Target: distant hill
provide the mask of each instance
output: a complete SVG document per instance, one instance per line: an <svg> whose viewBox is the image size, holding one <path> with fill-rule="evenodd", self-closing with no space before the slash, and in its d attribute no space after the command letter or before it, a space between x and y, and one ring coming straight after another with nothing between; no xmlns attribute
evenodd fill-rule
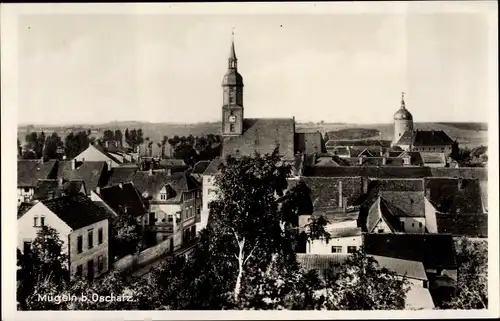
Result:
<svg viewBox="0 0 500 321"><path fill-rule="evenodd" d="M55 131L63 138L71 132L81 130L92 129L92 136L101 136L106 129L114 130L119 129L124 132L126 128L142 128L144 132L145 137L149 137L153 142L159 142L165 136L172 137L176 135L181 136L186 136L190 134L194 136L199 136L209 134L220 134L221 130L221 122L185 124L165 123L157 123L128 121L126 122L112 122L100 124L86 125L52 126L30 126L30 130L39 131L43 130L50 133ZM309 132L336 132L335 139L369 139L392 140L393 136L393 124L389 123L381 124L317 123L302 123L298 122L296 126L296 131ZM488 135L486 123L461 123L441 122L439 123L415 123L415 129L426 130L443 130L452 138L458 140L460 144L472 147L487 144ZM18 126L18 137L22 143L24 143L26 132L26 126Z"/></svg>

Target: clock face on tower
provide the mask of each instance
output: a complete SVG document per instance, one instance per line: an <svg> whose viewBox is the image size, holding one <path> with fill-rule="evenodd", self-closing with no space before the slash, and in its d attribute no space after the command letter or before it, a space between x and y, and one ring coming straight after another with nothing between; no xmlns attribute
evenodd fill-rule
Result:
<svg viewBox="0 0 500 321"><path fill-rule="evenodd" d="M236 116L232 115L228 118L229 123L235 123L236 121Z"/></svg>

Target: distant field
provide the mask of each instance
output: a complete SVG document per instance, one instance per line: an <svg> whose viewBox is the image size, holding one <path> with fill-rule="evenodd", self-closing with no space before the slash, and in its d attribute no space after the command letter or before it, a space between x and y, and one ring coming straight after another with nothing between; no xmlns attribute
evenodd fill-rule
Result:
<svg viewBox="0 0 500 321"><path fill-rule="evenodd" d="M44 128L36 127L33 129L37 131L43 130L48 133L55 131L63 138L73 130L75 131L89 128L93 129L93 136L101 136L105 129L120 129L123 133L126 128L142 128L144 132L145 137L149 137L153 142L159 142L164 136L173 137L174 135L183 136L189 135L198 136L209 134L220 134L220 123L177 124L161 123L117 122L97 125L66 127L48 127ZM297 123L295 130L305 132L336 132L334 139L369 139L392 140L393 136L393 125L389 123L381 124L360 124L338 123L327 123L323 124L315 123ZM422 130L444 130L452 139L456 139L462 145L473 147L487 144L488 135L487 128L487 124L479 123L415 123L415 128ZM22 143L24 143L26 132L26 127L18 127L18 137ZM368 137L369 133L374 135Z"/></svg>

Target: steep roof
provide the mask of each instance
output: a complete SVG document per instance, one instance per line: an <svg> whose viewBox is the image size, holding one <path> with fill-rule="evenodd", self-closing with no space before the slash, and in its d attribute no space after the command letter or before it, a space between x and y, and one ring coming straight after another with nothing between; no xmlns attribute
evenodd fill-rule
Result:
<svg viewBox="0 0 500 321"><path fill-rule="evenodd" d="M108 182L108 185L114 185L119 183L130 182L135 174L138 170L138 168L136 167L119 167L111 168L110 175Z"/></svg>
<svg viewBox="0 0 500 321"><path fill-rule="evenodd" d="M102 153L107 157L111 159L113 161L118 164L122 164L122 161L121 161L117 158L111 153L106 150L105 148L100 146L96 144L92 144L94 145L89 145L89 148L95 147L94 148Z"/></svg>
<svg viewBox="0 0 500 321"><path fill-rule="evenodd" d="M449 168L441 168L437 167L435 168L430 168L431 173L427 176L440 177L453 177L457 178L459 177L469 179L476 178L482 181L488 181L488 169L479 167L471 167Z"/></svg>
<svg viewBox="0 0 500 321"><path fill-rule="evenodd" d="M35 188L34 193L34 199L38 200L47 198L52 191L52 197L60 196L61 192L61 187L60 189L58 180L54 179L41 179L43 180L39 180Z"/></svg>
<svg viewBox="0 0 500 321"><path fill-rule="evenodd" d="M62 178L67 181L80 180L84 182L86 187L89 191L94 189L102 184L101 179L103 175L107 168L106 162L100 161L92 161L76 162L75 170L72 170L72 166L71 161L59 161L58 168L57 177Z"/></svg>
<svg viewBox="0 0 500 321"><path fill-rule="evenodd" d="M154 172L151 174L148 172L136 172L132 179L133 184L142 196L146 193L150 196L156 196L164 186L169 185L176 193L176 197L170 201L176 202L180 201L182 196L182 192L186 192L195 189L200 188L200 184L187 172L168 174L164 172Z"/></svg>
<svg viewBox="0 0 500 321"><path fill-rule="evenodd" d="M293 118L267 118L250 119L248 118L243 120L243 134L239 136L227 136L223 138L223 157L230 155L235 157L242 156L252 156L257 152L261 154L270 154L277 148L280 155L289 159L293 159L294 154L295 126L295 122Z"/></svg>
<svg viewBox="0 0 500 321"><path fill-rule="evenodd" d="M478 179L439 178L426 178L425 181L426 195L427 199L432 203L437 210L443 213L483 213L483 208L480 183Z"/></svg>
<svg viewBox="0 0 500 321"><path fill-rule="evenodd" d="M394 272L400 276L405 276L409 278L427 281L428 279L422 262L418 261L407 260L390 257L375 255L371 256L378 262L379 266L387 269Z"/></svg>
<svg viewBox="0 0 500 321"><path fill-rule="evenodd" d="M207 160L203 161L198 161L193 167L192 173L195 174L203 174L208 167L210 165L211 161Z"/></svg>
<svg viewBox="0 0 500 321"><path fill-rule="evenodd" d="M457 265L455 257L455 251L454 242L451 234L421 234L383 233L379 234L373 233L366 233L364 236L364 248L368 254L377 255L415 261L421 261L426 269L441 268L456 269Z"/></svg>
<svg viewBox="0 0 500 321"><path fill-rule="evenodd" d="M41 201L44 205L62 220L71 228L74 230L90 225L109 218L109 213L92 201L87 197L83 195L73 195L69 196L65 196L49 200Z"/></svg>
<svg viewBox="0 0 500 321"><path fill-rule="evenodd" d="M382 191L380 193L380 197L383 203L392 214L393 216L400 217L425 217L425 201L424 193L420 192Z"/></svg>
<svg viewBox="0 0 500 321"><path fill-rule="evenodd" d="M438 233L449 233L455 236L481 237L486 238L488 237L488 214L446 214L436 213Z"/></svg>
<svg viewBox="0 0 500 321"><path fill-rule="evenodd" d="M454 142L444 131L440 130L432 130L430 131L419 130L415 131L405 131L401 137L395 145L410 145L419 147L420 146L448 146L453 144Z"/></svg>
<svg viewBox="0 0 500 321"><path fill-rule="evenodd" d="M219 166L225 162L219 157L218 157L211 161L211 162L204 172L203 175L215 175L218 171Z"/></svg>
<svg viewBox="0 0 500 321"><path fill-rule="evenodd" d="M54 174L57 161L53 160L46 161L42 163L40 160L18 160L17 165L17 183L18 187L35 187L37 184L39 179L46 179L55 178Z"/></svg>
<svg viewBox="0 0 500 321"><path fill-rule="evenodd" d="M101 188L99 194L100 198L116 212L120 215L124 214L126 211L133 214L135 216L141 216L146 213L146 209L138 192L135 188L132 183L126 183L121 186L113 186Z"/></svg>
<svg viewBox="0 0 500 321"><path fill-rule="evenodd" d="M311 190L311 198L315 211L324 209L339 208L341 204L339 200L340 195L339 191L340 183L342 186L342 195L347 198L347 204L342 205L348 206L354 203L362 194L362 181L361 177L342 177L338 178L318 177L301 177L301 179Z"/></svg>
<svg viewBox="0 0 500 321"><path fill-rule="evenodd" d="M18 208L17 216L17 220L18 219L22 217L27 211L32 208L34 204L32 203L27 203L23 202L23 204L22 202Z"/></svg>

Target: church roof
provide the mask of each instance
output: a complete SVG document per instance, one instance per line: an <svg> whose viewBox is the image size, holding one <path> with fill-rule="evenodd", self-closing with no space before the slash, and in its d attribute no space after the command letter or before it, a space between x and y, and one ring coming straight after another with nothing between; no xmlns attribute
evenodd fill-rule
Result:
<svg viewBox="0 0 500 321"><path fill-rule="evenodd" d="M223 157L230 155L235 157L242 156L252 156L257 152L261 154L271 154L277 147L280 155L287 159L294 159L294 154L295 122L293 118L264 118L250 119L248 118L243 120L243 131L242 135L225 137L223 141Z"/></svg>
<svg viewBox="0 0 500 321"><path fill-rule="evenodd" d="M444 146L451 145L455 142L442 130L438 131L434 130L428 131L419 130L415 131L408 131L410 130L404 132L400 139L398 141L396 145L410 145L418 147L419 146Z"/></svg>
<svg viewBox="0 0 500 321"><path fill-rule="evenodd" d="M400 108L394 115L394 120L412 120L413 118L411 113L405 108Z"/></svg>
<svg viewBox="0 0 500 321"><path fill-rule="evenodd" d="M230 85L236 85L243 86L243 77L234 69L232 69L228 71L224 76L222 83L223 86Z"/></svg>

